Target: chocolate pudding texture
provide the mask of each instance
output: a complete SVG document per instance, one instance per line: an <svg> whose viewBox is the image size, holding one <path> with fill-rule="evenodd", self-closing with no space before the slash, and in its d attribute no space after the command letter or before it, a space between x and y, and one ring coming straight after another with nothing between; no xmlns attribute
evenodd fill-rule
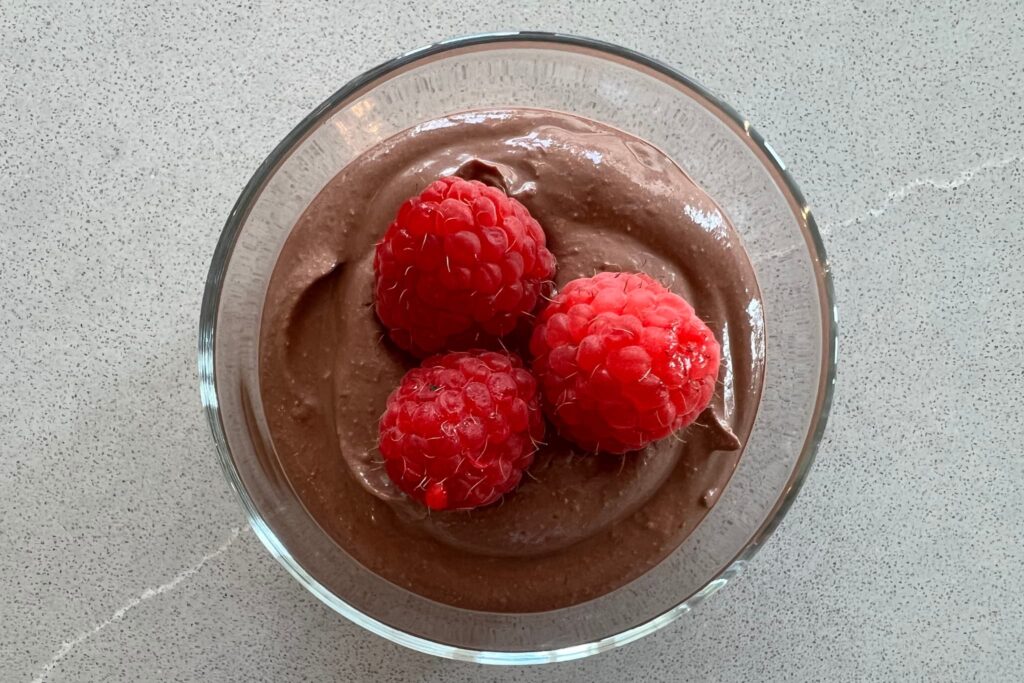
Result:
<svg viewBox="0 0 1024 683"><path fill-rule="evenodd" d="M761 388L764 343L760 301L752 267L724 213L664 153L638 138L590 120L546 110L512 109L463 113L424 123L383 141L346 166L309 205L285 243L269 285L261 333L261 394L275 449L294 491L323 529L358 562L392 582L431 599L466 608L502 612L545 611L589 600L626 584L667 557L698 524L734 470L753 421ZM418 361L391 345L373 310L373 249L404 201L438 178L451 173L495 185L522 202L542 225L557 261L556 286L603 270L644 271L687 299L723 345L722 364L713 404L685 431L625 456L584 453L559 437L551 426L522 485L493 506L467 511L432 512L405 497L387 478L377 446L378 420L403 373Z"/></svg>

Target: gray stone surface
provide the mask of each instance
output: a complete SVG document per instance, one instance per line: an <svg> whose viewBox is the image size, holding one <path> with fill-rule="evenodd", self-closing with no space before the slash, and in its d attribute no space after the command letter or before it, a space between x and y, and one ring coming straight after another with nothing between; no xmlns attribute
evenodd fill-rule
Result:
<svg viewBox="0 0 1024 683"><path fill-rule="evenodd" d="M977 2L729 2L633 2L405 3L29 3L7 0L0 4L0 397L0 679L5 681L256 680L616 681L625 680L1021 680L1024 676L1024 524L1021 392L1024 381L1023 83L1024 11L1017 0ZM292 125L350 76L401 51L450 35L523 26L591 35L641 49L702 80L753 120L787 161L815 206L831 256L842 320L840 373L832 419L816 467L790 515L744 576L693 614L641 642L591 660L524 670L495 669L437 660L398 648L349 624L304 592L255 541L219 472L197 398L194 344L203 278L223 220L249 174Z"/></svg>

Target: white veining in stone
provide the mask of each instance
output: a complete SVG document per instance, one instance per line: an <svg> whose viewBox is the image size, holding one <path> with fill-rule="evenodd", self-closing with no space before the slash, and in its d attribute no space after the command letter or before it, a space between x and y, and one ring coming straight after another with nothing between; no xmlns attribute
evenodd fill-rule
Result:
<svg viewBox="0 0 1024 683"><path fill-rule="evenodd" d="M33 683L43 683L52 670L77 646L96 635L111 625L122 620L131 611L146 601L164 594L175 589L182 583L196 574L208 563L226 552L239 537L243 527L235 527L226 541L213 551L205 555L196 563L180 572L168 581L155 587L147 588L137 596L130 599L112 613L110 617L94 625L91 629L81 632L69 641L65 641L52 657L39 671L32 680Z"/></svg>
<svg viewBox="0 0 1024 683"><path fill-rule="evenodd" d="M978 174L997 169L1001 169L1024 160L1023 156L1012 156L1000 159L990 160L964 170L948 180L938 180L925 177L914 180L888 193L878 205L857 216L843 220L833 225L825 225L822 231L826 236L835 230L844 228L866 219L876 218L884 214L891 206L904 200L911 194L923 188L931 188L943 191L955 190L973 180Z"/></svg>

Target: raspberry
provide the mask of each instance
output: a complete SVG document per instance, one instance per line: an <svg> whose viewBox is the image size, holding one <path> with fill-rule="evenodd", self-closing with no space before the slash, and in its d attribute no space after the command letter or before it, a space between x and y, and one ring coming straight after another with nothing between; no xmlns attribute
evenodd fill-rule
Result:
<svg viewBox="0 0 1024 683"><path fill-rule="evenodd" d="M406 374L398 387L389 397L379 424L379 445L389 477L404 493L434 509L472 508L491 504L518 485L524 472L531 463L544 427L536 381L516 355L475 350L434 356Z"/></svg>
<svg viewBox="0 0 1024 683"><path fill-rule="evenodd" d="M713 393L719 369L720 348L710 329L698 318L690 304L643 273L604 273L570 282L541 313L530 342L534 370L541 386L547 413L562 435L587 450L621 453L638 449L690 424L708 404Z"/></svg>
<svg viewBox="0 0 1024 683"><path fill-rule="evenodd" d="M544 285L554 275L554 257L546 247L546 237L541 227L522 204L493 187L455 177L443 177L403 204L376 249L374 263L376 277L375 294L377 315L397 345L421 357L443 350L487 346L514 329L522 315L534 310Z"/></svg>

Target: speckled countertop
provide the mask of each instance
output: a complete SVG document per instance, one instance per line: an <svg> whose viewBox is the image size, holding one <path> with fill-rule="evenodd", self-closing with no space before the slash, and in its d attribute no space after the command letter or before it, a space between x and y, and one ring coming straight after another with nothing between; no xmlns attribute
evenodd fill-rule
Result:
<svg viewBox="0 0 1024 683"><path fill-rule="evenodd" d="M1024 379L1024 115L1024 11L1017 0L978 2L802 2L669 2L451 3L159 3L32 4L7 0L0 9L0 545L0 681L268 680L584 681L661 680L1021 680L1024 676L1024 451L1020 397ZM452 34L528 27L603 37L659 57L702 81L753 120L787 162L815 207L831 258L842 322L840 369L832 419L812 476L786 520L744 576L693 614L641 642L591 660L523 670L496 669L432 659L390 644L344 621L300 588L256 541L220 473L197 397L194 353L199 303L210 255L228 210L257 164L302 116L351 76L397 53Z"/></svg>

